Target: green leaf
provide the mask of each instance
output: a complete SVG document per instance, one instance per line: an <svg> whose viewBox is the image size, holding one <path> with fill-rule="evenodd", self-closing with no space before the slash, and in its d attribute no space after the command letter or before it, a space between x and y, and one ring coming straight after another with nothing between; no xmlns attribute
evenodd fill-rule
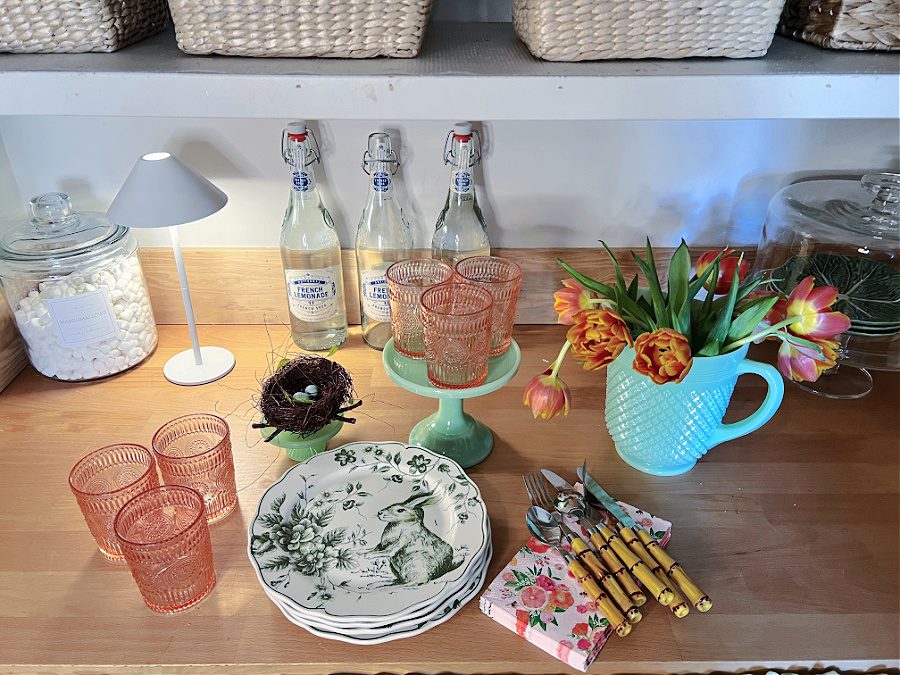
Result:
<svg viewBox="0 0 900 675"><path fill-rule="evenodd" d="M779 299L777 295L766 298L760 298L752 302L732 321L727 333L727 339L730 341L738 340L751 334Z"/></svg>
<svg viewBox="0 0 900 675"><path fill-rule="evenodd" d="M291 359L286 358L282 358L278 363L275 371L279 371L291 361Z"/></svg>
<svg viewBox="0 0 900 675"><path fill-rule="evenodd" d="M330 357L335 354L337 350L338 350L340 345L333 345L327 354L327 357Z"/></svg>
<svg viewBox="0 0 900 675"><path fill-rule="evenodd" d="M680 244L673 254L670 262L667 282L668 294L668 304L673 316L679 316L682 308L689 298L688 291L691 261L689 250L683 238Z"/></svg>
<svg viewBox="0 0 900 675"><path fill-rule="evenodd" d="M738 271L740 266L740 262L735 268L733 275L732 284L724 303L724 307L719 308L716 317L716 321L710 333L708 344L715 343L720 347L727 337L729 327L731 324L739 286L740 285Z"/></svg>
<svg viewBox="0 0 900 675"><path fill-rule="evenodd" d="M695 356L718 356L722 345L721 341L715 340L711 340L706 343L702 349L695 354Z"/></svg>
<svg viewBox="0 0 900 675"><path fill-rule="evenodd" d="M567 263L557 257L557 263L573 278L584 286L598 293L602 296L609 299L614 299L615 293L613 288L609 286L584 275L573 268Z"/></svg>
<svg viewBox="0 0 900 675"><path fill-rule="evenodd" d="M288 568L291 563L291 557L287 555L281 555L261 564L260 566L262 570L269 571L280 571Z"/></svg>
<svg viewBox="0 0 900 675"><path fill-rule="evenodd" d="M606 251L613 265L616 277L616 289L622 293L627 294L627 289L623 275L619 264L614 254L604 241L600 240L601 244Z"/></svg>
<svg viewBox="0 0 900 675"><path fill-rule="evenodd" d="M632 252L632 256L644 275L647 282L651 298L656 326L661 327L669 326L667 319L666 307L657 273L653 266Z"/></svg>
<svg viewBox="0 0 900 675"><path fill-rule="evenodd" d="M636 273L628 287L627 292L629 298L636 301L638 296L639 283L639 279Z"/></svg>
<svg viewBox="0 0 900 675"><path fill-rule="evenodd" d="M709 278L715 272L714 278L717 279L719 271L719 264L724 254L725 250L723 249L701 275L700 275L689 284L688 289L688 296L693 299Z"/></svg>

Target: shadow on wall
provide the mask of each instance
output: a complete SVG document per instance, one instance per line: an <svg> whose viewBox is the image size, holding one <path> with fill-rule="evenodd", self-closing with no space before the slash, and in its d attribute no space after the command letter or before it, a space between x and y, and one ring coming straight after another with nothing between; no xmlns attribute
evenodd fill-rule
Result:
<svg viewBox="0 0 900 675"><path fill-rule="evenodd" d="M32 196L25 197L21 193L1 134L0 137L0 230L27 217L25 205L27 200Z"/></svg>

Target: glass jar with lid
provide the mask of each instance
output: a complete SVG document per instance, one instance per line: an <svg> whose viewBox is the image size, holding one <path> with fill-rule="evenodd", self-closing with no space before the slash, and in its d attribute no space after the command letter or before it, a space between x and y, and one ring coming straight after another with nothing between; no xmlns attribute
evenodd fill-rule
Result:
<svg viewBox="0 0 900 675"><path fill-rule="evenodd" d="M900 205L900 173L865 174L860 180L807 180L784 188L771 200L754 267L768 276L774 289L787 294L806 276L813 275L816 284L837 287L839 297L833 308L848 315L851 320L851 328L839 338L841 345L838 367L826 372L816 383L802 383L810 391L835 398L855 398L871 390L871 378L866 370L900 370Z"/></svg>
<svg viewBox="0 0 900 675"><path fill-rule="evenodd" d="M75 212L67 195L60 193L45 193L30 200L31 220L11 227L0 234L0 284L25 344L31 364L45 376L64 381L85 381L116 374L141 363L153 352L157 343L157 330L138 255L138 243L127 228L112 223L102 214Z"/></svg>

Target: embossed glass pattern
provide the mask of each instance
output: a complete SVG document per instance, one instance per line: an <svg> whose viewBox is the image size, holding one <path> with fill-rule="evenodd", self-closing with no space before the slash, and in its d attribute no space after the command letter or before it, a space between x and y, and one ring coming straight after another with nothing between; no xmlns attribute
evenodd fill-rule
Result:
<svg viewBox="0 0 900 675"><path fill-rule="evenodd" d="M495 256L477 256L461 260L456 265L456 271L463 281L477 285L490 292L493 298L493 317L492 322L490 355L495 356L503 353L509 348L515 319L517 302L519 296L523 274L521 266L513 260Z"/></svg>
<svg viewBox="0 0 900 675"><path fill-rule="evenodd" d="M204 499L196 490L180 486L161 486L139 495L124 505L114 521L115 532L126 560L147 606L154 611L169 613L180 611L195 605L211 591L216 581L209 530L205 517Z"/></svg>
<svg viewBox="0 0 900 675"><path fill-rule="evenodd" d="M153 437L152 446L156 456L163 482L168 485L181 485L193 488L202 494L205 500L207 522L212 524L226 517L234 508L237 502L236 484L229 429L226 421L215 415L198 413L177 418L163 425Z"/></svg>
<svg viewBox="0 0 900 675"><path fill-rule="evenodd" d="M120 562L124 559L113 530L113 522L116 514L123 505L137 495L159 485L159 478L152 453L141 445L117 444L101 448L90 453L78 461L69 473L69 484L88 527L103 555L110 561Z"/></svg>
<svg viewBox="0 0 900 675"><path fill-rule="evenodd" d="M430 287L451 280L454 270L444 262L434 259L414 259L396 262L388 268L386 275L391 313L391 322L395 349L400 353L410 358L421 359L425 357L424 333L420 313L421 295Z"/></svg>
<svg viewBox="0 0 900 675"><path fill-rule="evenodd" d="M473 284L453 282L447 282L433 287L424 292L421 299L425 344L425 357L429 381L436 387L459 389L478 386L486 380L488 368L488 356L491 332L492 298L489 292Z"/></svg>

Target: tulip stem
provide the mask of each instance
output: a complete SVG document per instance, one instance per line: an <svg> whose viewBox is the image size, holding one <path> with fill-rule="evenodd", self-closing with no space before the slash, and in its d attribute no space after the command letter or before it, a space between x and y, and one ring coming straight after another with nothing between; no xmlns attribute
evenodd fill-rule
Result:
<svg viewBox="0 0 900 675"><path fill-rule="evenodd" d="M566 354L571 346L571 343L567 340L562 347L553 365L550 375L551 378L556 378L558 372L561 367L563 361Z"/></svg>
<svg viewBox="0 0 900 675"><path fill-rule="evenodd" d="M803 320L803 316L794 316L777 323L758 333L754 333L743 338L735 341L726 345L722 348L721 353L726 353L758 339L776 334L780 329ZM809 342L807 341L797 339L801 342ZM811 345L814 343L808 343Z"/></svg>

